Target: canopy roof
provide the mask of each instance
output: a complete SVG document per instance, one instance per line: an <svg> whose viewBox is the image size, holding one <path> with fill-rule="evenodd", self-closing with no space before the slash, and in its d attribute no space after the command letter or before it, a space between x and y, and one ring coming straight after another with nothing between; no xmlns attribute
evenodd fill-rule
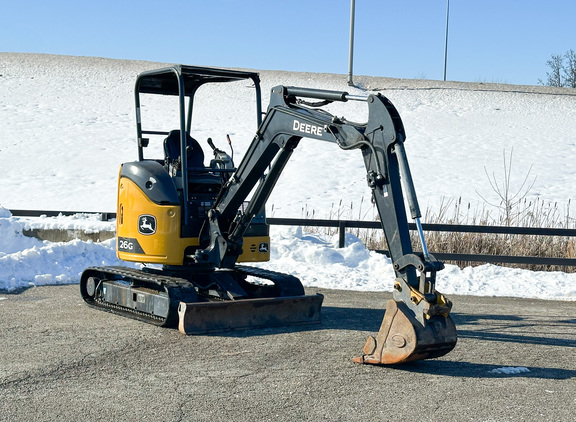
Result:
<svg viewBox="0 0 576 422"><path fill-rule="evenodd" d="M144 93L170 95L179 95L179 85L178 80L181 75L184 87L184 95L188 96L193 95L197 88L205 83L218 82L231 82L245 79L249 79L253 80L255 84L259 84L259 73L233 70L219 69L182 65L175 65L175 66L141 73L137 79L136 84L136 91L140 93Z"/></svg>

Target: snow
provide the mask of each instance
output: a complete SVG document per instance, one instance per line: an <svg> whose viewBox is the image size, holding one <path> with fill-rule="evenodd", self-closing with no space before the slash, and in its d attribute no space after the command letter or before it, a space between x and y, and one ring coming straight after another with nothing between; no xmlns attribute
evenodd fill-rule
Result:
<svg viewBox="0 0 576 422"><path fill-rule="evenodd" d="M0 158L4 177L0 189L0 290L11 291L37 285L77 283L84 268L94 265L131 265L116 259L113 239L97 243L76 240L62 244L25 237L22 231L33 228L97 231L114 230L114 221L104 223L91 213L69 217L15 218L8 209L72 210L114 212L118 164L136 159L133 99L133 85L137 73L168 64L78 57L0 53ZM498 199L488 183L486 172L503 179L503 155L513 153L511 187L521 187L529 168L536 179L526 199L558 203L561 209L567 209L576 177L572 154L576 146L576 96L569 90L484 84L467 84L357 77L364 89L348 87L344 75L317 74L261 71L265 107L271 87L280 84L347 91L355 95L367 95L367 90L378 89L396 105L403 119L407 134L406 148L422 210L438 214L443 205L460 200L474 208L486 206L481 197L494 202ZM303 139L267 203L268 216L365 219L374 218L360 153L341 151L334 145ZM389 258L366 249L356 237L347 233L345 248L336 248L338 239L292 227L272 227L272 260L260 266L297 275L307 287L391 292L395 274ZM437 289L447 294L526 297L547 299L576 300L576 274L520 270L490 265L462 269L449 265L438 275ZM253 91L244 84L232 85L198 98L195 137L202 142L209 136L223 149L227 133L232 137L237 163L255 133ZM330 105L331 113L357 121L366 121L366 105L360 101ZM165 129L175 128L172 103L166 112L155 114L143 107L143 121L158 124L172 120ZM151 141L150 156L160 148Z"/></svg>
<svg viewBox="0 0 576 422"><path fill-rule="evenodd" d="M96 243L89 241L85 242L78 240L67 242L57 242L42 241L35 238L24 236L22 232L27 226L26 222L11 216L7 210L0 208L0 255L0 290L11 291L31 286L75 283L79 282L79 276L86 267L92 265L119 265L120 263L115 254L115 240L111 239L103 242ZM62 221L63 217L57 218L47 218L39 220L52 220L45 227L65 226L70 223L58 224L56 220ZM93 226L86 226L93 230L99 226L97 224Z"/></svg>
<svg viewBox="0 0 576 422"><path fill-rule="evenodd" d="M504 375L516 375L530 372L529 368L523 367L499 367L501 368L496 368L490 371L489 372L493 374Z"/></svg>

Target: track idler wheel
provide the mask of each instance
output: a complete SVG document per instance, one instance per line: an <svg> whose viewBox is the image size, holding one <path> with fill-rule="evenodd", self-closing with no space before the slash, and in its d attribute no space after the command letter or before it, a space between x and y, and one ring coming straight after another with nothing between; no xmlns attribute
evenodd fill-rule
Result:
<svg viewBox="0 0 576 422"><path fill-rule="evenodd" d="M435 315L427 319L424 326L420 323L404 303L390 300L387 305L384 317L378 334L368 338L363 350L363 355L353 359L355 362L380 365L395 364L443 356L452 350L456 346L457 334L455 325L450 315Z"/></svg>

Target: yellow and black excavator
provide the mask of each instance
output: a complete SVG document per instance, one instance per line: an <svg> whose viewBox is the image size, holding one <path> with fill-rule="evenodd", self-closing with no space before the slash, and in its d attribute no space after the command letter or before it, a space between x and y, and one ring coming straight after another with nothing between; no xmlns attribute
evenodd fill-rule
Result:
<svg viewBox="0 0 576 422"><path fill-rule="evenodd" d="M404 147L405 135L402 121L394 105L383 95L356 96L345 92L284 86L272 87L268 110L262 114L259 74L253 72L178 65L144 72L137 77L135 92L138 148L138 160L122 164L119 173L117 213L117 255L121 260L145 264L140 269L116 266L86 268L81 277L80 288L83 299L90 306L161 326L176 326L185 334L213 332L233 329L319 323L323 295L306 295L301 282L294 276L245 265L249 262L268 261L270 256L270 238L265 216L265 204L287 162L303 137L333 143L343 150L360 149L365 164L367 183L378 212L396 274L393 297L388 303L382 325L377 335L369 337L357 362L373 364L393 364L441 356L454 349L458 334L450 314L452 303L435 289L436 273L444 266L428 252L420 223L420 213ZM207 166L202 147L191 135L195 94L200 87L236 81L248 83L255 92L257 131L239 165L235 167L232 157L207 139L214 157ZM177 99L178 122L174 130L143 130L141 94ZM333 102L364 101L368 106L368 121L361 124L334 116L321 107ZM414 252L410 240L405 204L405 199L418 229L422 252ZM162 140L162 157L145 158L144 153L152 137Z"/></svg>

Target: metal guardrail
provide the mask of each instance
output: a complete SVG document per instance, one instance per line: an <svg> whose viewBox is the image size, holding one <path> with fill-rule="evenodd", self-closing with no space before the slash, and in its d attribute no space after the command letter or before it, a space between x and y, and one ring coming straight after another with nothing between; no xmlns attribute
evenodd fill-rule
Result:
<svg viewBox="0 0 576 422"><path fill-rule="evenodd" d="M513 227L503 226L462 225L442 224L429 224L423 223L421 228L425 231L477 233L494 234L512 234L546 236L559 236L576 237L576 229L544 228ZM576 266L576 259L566 258L498 255L450 253L439 253L430 251L439 260L480 262L493 263L506 263L560 266ZM267 222L272 225L292 225L314 227L337 227L339 231L339 247L345 247L345 228L379 229L382 225L376 221L332 220L281 218L267 218ZM409 223L409 230L416 230L416 224ZM376 250L376 252L387 254L386 250Z"/></svg>
<svg viewBox="0 0 576 422"><path fill-rule="evenodd" d="M461 232L495 234L510 234L533 235L563 236L576 237L576 229L546 228L538 228L499 226L471 225L438 224L422 223L423 230L428 231ZM267 218L267 222L272 225L296 225L326 227L380 229L382 225L376 221L336 220L310 219L280 218ZM409 223L409 230L416 230L416 225L413 223Z"/></svg>
<svg viewBox="0 0 576 422"><path fill-rule="evenodd" d="M499 234L508 234L548 236L576 237L576 229L514 227L502 226L436 224L429 224L423 223L422 227L424 231ZM462 261L496 263L505 263L528 264L558 266L576 266L576 259L568 258L543 257L453 253L439 253L431 252L438 260ZM338 228L339 236L339 247L345 247L345 228L376 229L381 228L380 222L373 221L339 220L317 219L278 218L268 217L267 222L271 225L303 226L308 227L331 227ZM101 214L101 221L108 221L116 218L116 213L108 212L62 211L18 210L10 210L13 216L38 217L44 215L49 217L62 215L66 216L78 214ZM416 230L416 224L409 223L409 230ZM386 250L376 250L376 252L387 254Z"/></svg>
<svg viewBox="0 0 576 422"><path fill-rule="evenodd" d="M20 210L16 209L14 210L9 210L13 216L22 217L38 217L45 216L49 217L66 216L70 216L78 214L101 214L101 221L109 221L116 218L116 213L106 212L79 211L57 211L35 210Z"/></svg>

